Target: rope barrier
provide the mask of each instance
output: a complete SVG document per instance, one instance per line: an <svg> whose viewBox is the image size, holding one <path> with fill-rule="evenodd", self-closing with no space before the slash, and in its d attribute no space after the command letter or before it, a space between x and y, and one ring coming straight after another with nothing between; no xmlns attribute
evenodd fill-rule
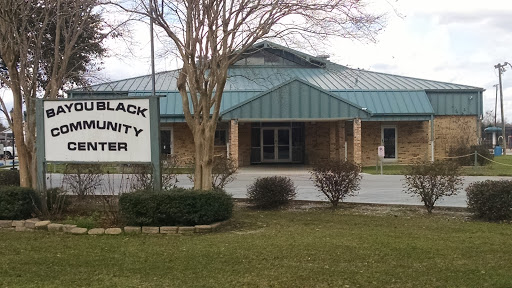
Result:
<svg viewBox="0 0 512 288"><path fill-rule="evenodd" d="M512 167L512 165L498 162L488 158L478 153L476 154L483 158L494 163L506 166L508 166Z"/></svg>
<svg viewBox="0 0 512 288"><path fill-rule="evenodd" d="M440 158L445 159L450 159L461 158L465 157L472 156L475 154L473 153L469 154L460 156L455 156L447 157L449 156L444 157L440 157Z"/></svg>

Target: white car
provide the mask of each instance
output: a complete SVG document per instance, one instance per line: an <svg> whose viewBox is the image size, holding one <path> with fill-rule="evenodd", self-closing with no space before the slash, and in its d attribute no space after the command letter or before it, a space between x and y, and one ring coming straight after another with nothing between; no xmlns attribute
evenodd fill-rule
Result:
<svg viewBox="0 0 512 288"><path fill-rule="evenodd" d="M14 158L13 155L17 156L17 150L18 149L14 148L14 155L13 152L13 147L11 146L4 146L3 150L3 154L2 156L6 159L12 159Z"/></svg>

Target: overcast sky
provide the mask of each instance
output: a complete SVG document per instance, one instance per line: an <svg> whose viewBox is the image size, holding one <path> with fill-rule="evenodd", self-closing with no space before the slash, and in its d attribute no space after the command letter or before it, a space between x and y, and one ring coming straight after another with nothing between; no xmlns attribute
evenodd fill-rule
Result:
<svg viewBox="0 0 512 288"><path fill-rule="evenodd" d="M367 10L388 12L387 28L377 37L378 43L365 43L348 40L337 40L323 48L331 55L331 61L354 68L468 85L484 88L484 111L494 110L495 100L495 89L493 85L498 83L498 74L493 65L507 61L512 62L512 0L489 0L485 1L469 0L371 0ZM116 80L149 74L150 68L148 28L141 25L135 32L133 38L137 44L130 47L136 56L111 57L104 60L105 68L100 75L105 79ZM503 74L503 89L506 120L512 123L512 67L508 67L507 71ZM170 55L157 60L156 72L176 69L178 64L176 57ZM118 44L112 42L108 45L117 52L121 51ZM0 97L9 98L9 93L0 92Z"/></svg>

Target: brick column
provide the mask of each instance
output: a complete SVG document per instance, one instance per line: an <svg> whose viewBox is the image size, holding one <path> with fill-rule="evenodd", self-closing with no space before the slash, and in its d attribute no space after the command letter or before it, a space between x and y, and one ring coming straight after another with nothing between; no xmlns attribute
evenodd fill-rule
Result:
<svg viewBox="0 0 512 288"><path fill-rule="evenodd" d="M332 160L339 160L337 150L338 149L337 136L336 122L330 122L329 125L329 159Z"/></svg>
<svg viewBox="0 0 512 288"><path fill-rule="evenodd" d="M238 121L234 120L230 120L230 127L229 148L229 153L228 157L234 160L235 165L238 167L239 163L238 156L238 138Z"/></svg>
<svg viewBox="0 0 512 288"><path fill-rule="evenodd" d="M361 164L362 162L361 133L361 120L357 118L353 120L353 130L354 157L353 161L358 164Z"/></svg>
<svg viewBox="0 0 512 288"><path fill-rule="evenodd" d="M343 160L348 160L346 159L345 158L345 121L338 121L337 125L338 131L338 159Z"/></svg>

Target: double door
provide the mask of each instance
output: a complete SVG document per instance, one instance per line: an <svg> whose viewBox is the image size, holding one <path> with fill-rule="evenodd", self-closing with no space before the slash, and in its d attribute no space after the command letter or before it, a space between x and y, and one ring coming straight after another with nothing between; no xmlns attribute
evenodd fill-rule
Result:
<svg viewBox="0 0 512 288"><path fill-rule="evenodd" d="M261 156L262 162L280 162L284 163L287 162L291 162L291 129L286 127L272 128L261 128Z"/></svg>

